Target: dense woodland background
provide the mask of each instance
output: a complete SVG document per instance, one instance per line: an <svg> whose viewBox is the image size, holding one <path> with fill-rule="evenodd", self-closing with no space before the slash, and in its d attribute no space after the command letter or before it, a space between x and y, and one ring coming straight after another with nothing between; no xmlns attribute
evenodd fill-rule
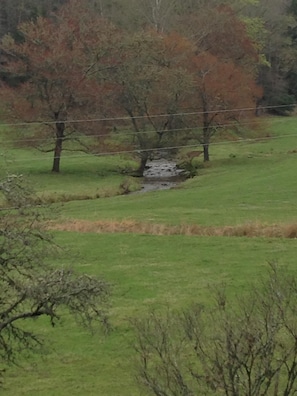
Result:
<svg viewBox="0 0 297 396"><path fill-rule="evenodd" d="M85 0L84 3L101 16L108 19L121 28L133 31L138 31L144 28L153 28L161 32L180 31L187 34L186 30L195 28L197 37L207 25L209 29L215 27L212 11L215 7L224 4L230 5L236 12L237 17L246 23L251 37L256 42L258 50L262 57L263 62L259 67L258 81L264 86L264 96L261 102L267 105L289 104L295 102L297 93L296 39L297 35L297 0L229 0L225 1L215 0L206 1L202 0L100 0ZM22 21L35 20L39 16L51 17L62 5L66 4L68 0L2 0L0 6L0 35L3 36L8 33L19 38L18 26ZM195 15L203 17L204 26L197 24L191 27L191 21ZM233 28L229 25L226 31L226 40L228 40L228 30Z"/></svg>

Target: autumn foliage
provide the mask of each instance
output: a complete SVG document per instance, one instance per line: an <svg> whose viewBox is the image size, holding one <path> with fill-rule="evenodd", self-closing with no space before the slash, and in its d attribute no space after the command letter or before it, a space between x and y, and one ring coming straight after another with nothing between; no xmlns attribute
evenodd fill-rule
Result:
<svg viewBox="0 0 297 396"><path fill-rule="evenodd" d="M29 122L37 121L42 123L35 131L39 149L54 152L53 171L59 172L62 149L92 151L96 136L100 140L115 127L119 130L132 129L134 137L130 142L139 153L141 161L139 172L140 176L150 153L159 148L171 147L193 137L203 146L205 162L209 160L209 146L212 136L220 131L229 122L241 120L243 114L235 109L249 108L251 112L243 112L248 117L253 116L257 99L262 95L261 88L256 85L256 71L257 55L254 44L247 35L244 25L233 12L231 8L223 7L208 10L215 22L211 28L197 15L193 15L183 35L181 22L176 32L162 33L156 30L126 31L117 28L77 0L73 0L48 18L41 18L19 25L22 41L16 41L10 36L4 37L1 48L5 56L5 67L7 72L18 77L18 85L2 87L1 94L6 103L10 119ZM83 139L86 135L93 139Z"/></svg>
<svg viewBox="0 0 297 396"><path fill-rule="evenodd" d="M107 33L112 31L112 26L106 21L97 17L93 17L78 1L73 1L71 8L65 7L56 15L49 19L40 17L34 22L28 22L20 25L19 29L23 37L23 41L17 42L10 36L5 37L2 44L2 49L6 56L6 68L10 73L21 77L22 82L16 88L7 86L2 88L1 93L5 99L9 113L12 119L18 119L28 122L44 122L37 132L43 144L38 147L47 151L54 150L53 171L60 172L60 161L63 145L70 138L78 140L82 134L91 133L96 133L94 124L90 123L81 124L71 123L70 120L85 120L89 118L102 117L103 97L107 96L110 88L108 83L90 77L94 72L98 73L98 64L106 66L109 55L107 48L111 45Z"/></svg>

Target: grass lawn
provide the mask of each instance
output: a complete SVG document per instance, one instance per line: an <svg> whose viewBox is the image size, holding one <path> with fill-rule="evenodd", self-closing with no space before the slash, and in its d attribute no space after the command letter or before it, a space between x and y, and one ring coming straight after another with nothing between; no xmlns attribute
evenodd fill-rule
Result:
<svg viewBox="0 0 297 396"><path fill-rule="evenodd" d="M53 328L43 319L31 323L46 338L49 349L46 355L30 357L22 362L22 367L9 369L5 375L4 389L0 389L4 396L21 395L31 396L68 395L138 396L144 394L138 390L133 378L134 368L133 337L128 318L143 315L150 306L161 308L169 305L174 308L183 307L193 301L210 304L211 300L210 288L216 288L225 284L230 295L240 295L248 290L251 282L257 282L265 272L269 261L276 261L287 271L296 272L296 239L228 237L203 237L179 235L163 235L87 233L54 231L56 241L65 248L55 264L70 266L81 272L101 276L111 283L113 292L110 317L114 329L108 337L99 332L91 335L76 326L72 320L65 316L62 323ZM198 224L208 226L225 226L258 222L272 224L297 223L297 180L296 176L297 152L297 121L294 117L269 119L259 141L242 139L236 142L219 142L211 147L211 162L206 168L199 163L198 176L187 181L174 190L82 200L99 196L116 195L120 184L125 176L117 170L134 164L126 158L82 156L78 158L65 154L62 163L62 174L56 175L50 173L51 157L34 151L8 147L3 161L2 174L6 172L5 161L11 172L20 172L27 176L40 195L76 199L70 202L52 205L51 209L57 213L57 219L61 223L71 220L102 220L111 221L128 219L143 222L174 225L185 224Z"/></svg>
<svg viewBox="0 0 297 396"><path fill-rule="evenodd" d="M73 265L80 271L104 276L113 286L113 294L110 320L114 328L113 332L106 337L99 333L92 336L74 326L73 322L64 318L62 324L53 329L42 321L32 323L47 339L51 349L48 356L31 358L24 362L24 367L9 370L6 377L3 395L90 395L118 396L140 395L137 387L133 380L134 360L132 345L133 339L127 318L142 314L151 306L162 308L168 305L175 308L182 307L193 301L210 304L210 287L220 287L223 283L227 285L229 294L241 294L248 290L250 282L257 280L266 270L268 261L275 260L294 271L296 240L283 240L240 238L208 238L181 236L153 236L114 234L110 235L96 234L57 233L57 241L72 253L65 251L57 264Z"/></svg>
<svg viewBox="0 0 297 396"><path fill-rule="evenodd" d="M280 160L254 159L236 160L221 164L219 168L203 170L199 176L184 183L183 187L179 189L140 195L135 195L90 201L87 207L81 202L68 202L63 209L63 218L78 219L108 219L119 220L127 218L149 222L177 224L225 225L240 224L244 222L256 221L272 223L277 222L287 222L297 219L297 203L296 199L297 183L296 173L297 155Z"/></svg>
<svg viewBox="0 0 297 396"><path fill-rule="evenodd" d="M200 176L187 180L179 189L139 195L131 195L123 197L117 197L89 202L87 208L82 202L69 202L63 209L63 218L82 219L112 219L116 220L130 218L140 221L175 224L189 224L197 223L203 225L231 225L257 221L270 223L279 222L287 222L297 219L297 203L296 199L297 185L296 171L297 159L297 154L288 154L286 149L281 153L250 157L245 153L246 145L244 145L241 155L235 158L213 159L208 168L198 171ZM259 145L263 144L265 149L267 143L258 143L251 147L259 149ZM270 143L277 144L277 139ZM297 145L297 132L296 134L296 147Z"/></svg>
<svg viewBox="0 0 297 396"><path fill-rule="evenodd" d="M128 177L120 172L120 171L126 167L132 168L136 163L122 156L92 156L80 153L76 155L65 152L61 160L61 172L57 174L51 172L52 154L42 154L36 150L12 149L2 157L2 165L0 168L0 175L6 174L7 168L10 173L20 174L24 175L40 197L50 202L73 200L93 199L97 197L105 197L117 195L120 191L120 185ZM136 189L139 180L134 180L133 183Z"/></svg>

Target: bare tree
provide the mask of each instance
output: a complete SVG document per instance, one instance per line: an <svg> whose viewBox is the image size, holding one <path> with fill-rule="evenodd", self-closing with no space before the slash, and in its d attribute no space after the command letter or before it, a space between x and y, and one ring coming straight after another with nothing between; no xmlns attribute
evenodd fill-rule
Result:
<svg viewBox="0 0 297 396"><path fill-rule="evenodd" d="M14 175L6 178L0 182L1 207L0 216L0 369L5 367L7 363L16 363L23 352L33 351L42 346L43 341L34 330L35 324L31 320L42 316L49 317L49 322L52 326L59 320L62 313L67 311L75 317L80 324L90 327L97 320L106 327L107 323L106 313L109 296L109 286L105 281L86 275L77 275L69 268L58 268L50 264L46 258L53 249L51 238L43 228L41 213L34 208L31 193L27 188L21 177ZM32 326L27 325L28 320L32 322ZM2 209L5 201L7 206Z"/></svg>
<svg viewBox="0 0 297 396"><path fill-rule="evenodd" d="M271 265L269 275L260 287L253 287L250 293L244 297L239 297L236 302L226 297L224 292L216 292L215 307L207 309L201 306L194 306L181 312L173 312L167 311L166 315L153 311L144 319L133 321L137 336L136 349L138 357L138 380L152 395L163 396L217 395L238 396L282 395L287 396L296 394L297 360L297 279L289 274L285 274L275 266Z"/></svg>

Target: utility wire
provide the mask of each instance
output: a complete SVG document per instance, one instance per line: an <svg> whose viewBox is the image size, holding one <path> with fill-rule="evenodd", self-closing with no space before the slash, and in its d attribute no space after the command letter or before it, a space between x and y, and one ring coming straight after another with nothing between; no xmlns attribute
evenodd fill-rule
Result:
<svg viewBox="0 0 297 396"><path fill-rule="evenodd" d="M116 155L131 154L135 153L136 154L147 152L168 151L178 149L182 149L193 148L199 146L204 146L204 144L195 143L197 144L185 145L179 145L163 147L156 148L142 149L124 150L120 150L112 152L108 152L84 154L67 156L63 156L63 161L70 160L78 158L84 158L91 155L95 157L99 157ZM218 142L214 142L209 144L211 146L217 146L231 144L235 144L257 142L266 141L279 139L284 138L296 137L297 139L297 134L292 134L288 135L277 136L267 137L262 137L251 139L242 139L231 141L230 140ZM48 161L48 158L41 157L37 157L33 158L31 157L11 160L9 161L15 163L19 162L21 167L21 164L25 162L42 161Z"/></svg>
<svg viewBox="0 0 297 396"><path fill-rule="evenodd" d="M148 118L147 114L142 116L136 116L132 117L128 116L116 117L108 117L89 119L78 119L66 120L44 121L21 122L19 123L4 123L0 125L3 127L21 126L36 125L49 125L59 123L63 123L67 124L74 123L95 122L118 121L122 120L122 121L134 119L143 119ZM254 107L248 107L246 108L238 108L217 110L186 112L153 114L148 117L153 118L173 116L181 116L202 115L207 113L212 114L216 113L218 114L222 113L239 112L243 112L254 111L257 109ZM281 105L267 106L259 107L258 110L265 110L283 108L293 107L297 105L297 102L289 105Z"/></svg>
<svg viewBox="0 0 297 396"><path fill-rule="evenodd" d="M136 132L132 131L128 132L119 131L115 132L112 132L112 134L118 134L120 137L125 136L132 136L143 135L153 133L165 133L190 131L191 130L197 132L203 130L203 127L198 126L198 127L192 126L194 127L179 128L175 128L167 130L155 130L157 129ZM27 138L21 139L23 138L8 140L4 140L6 144L14 143L37 142L47 142L52 139L55 140L56 138L54 134L50 137L44 138ZM65 137L65 141L77 140L77 139L81 138L85 139L92 138L108 137L112 135L108 133L100 134L75 135L73 136L69 135ZM241 122L237 124L235 123L220 124L218 128L227 127L234 127L238 126L239 127L243 126L256 125L260 125L259 120L255 120L253 121Z"/></svg>
<svg viewBox="0 0 297 396"><path fill-rule="evenodd" d="M97 154L94 156L99 156L118 155L126 153L138 153L148 151L170 150L180 148L190 148L197 147L197 144L193 145L175 146L164 148L159 148L144 150L137 150L121 151L110 153L103 153ZM215 146L230 144L234 144L250 142L254 142L273 139L277 139L289 137L296 137L295 133L294 135L286 135L271 137L260 138L248 139L243 139L235 141L231 141L215 142L210 145L217 145ZM20 207L0 207L0 212L5 211L14 210L18 210ZM33 206L39 208L47 207L49 204L38 204ZM67 159L86 157L83 155L79 156L64 157L64 160ZM33 207L29 205L25 207ZM28 159L29 161L33 159ZM45 160L44 158L41 159Z"/></svg>

